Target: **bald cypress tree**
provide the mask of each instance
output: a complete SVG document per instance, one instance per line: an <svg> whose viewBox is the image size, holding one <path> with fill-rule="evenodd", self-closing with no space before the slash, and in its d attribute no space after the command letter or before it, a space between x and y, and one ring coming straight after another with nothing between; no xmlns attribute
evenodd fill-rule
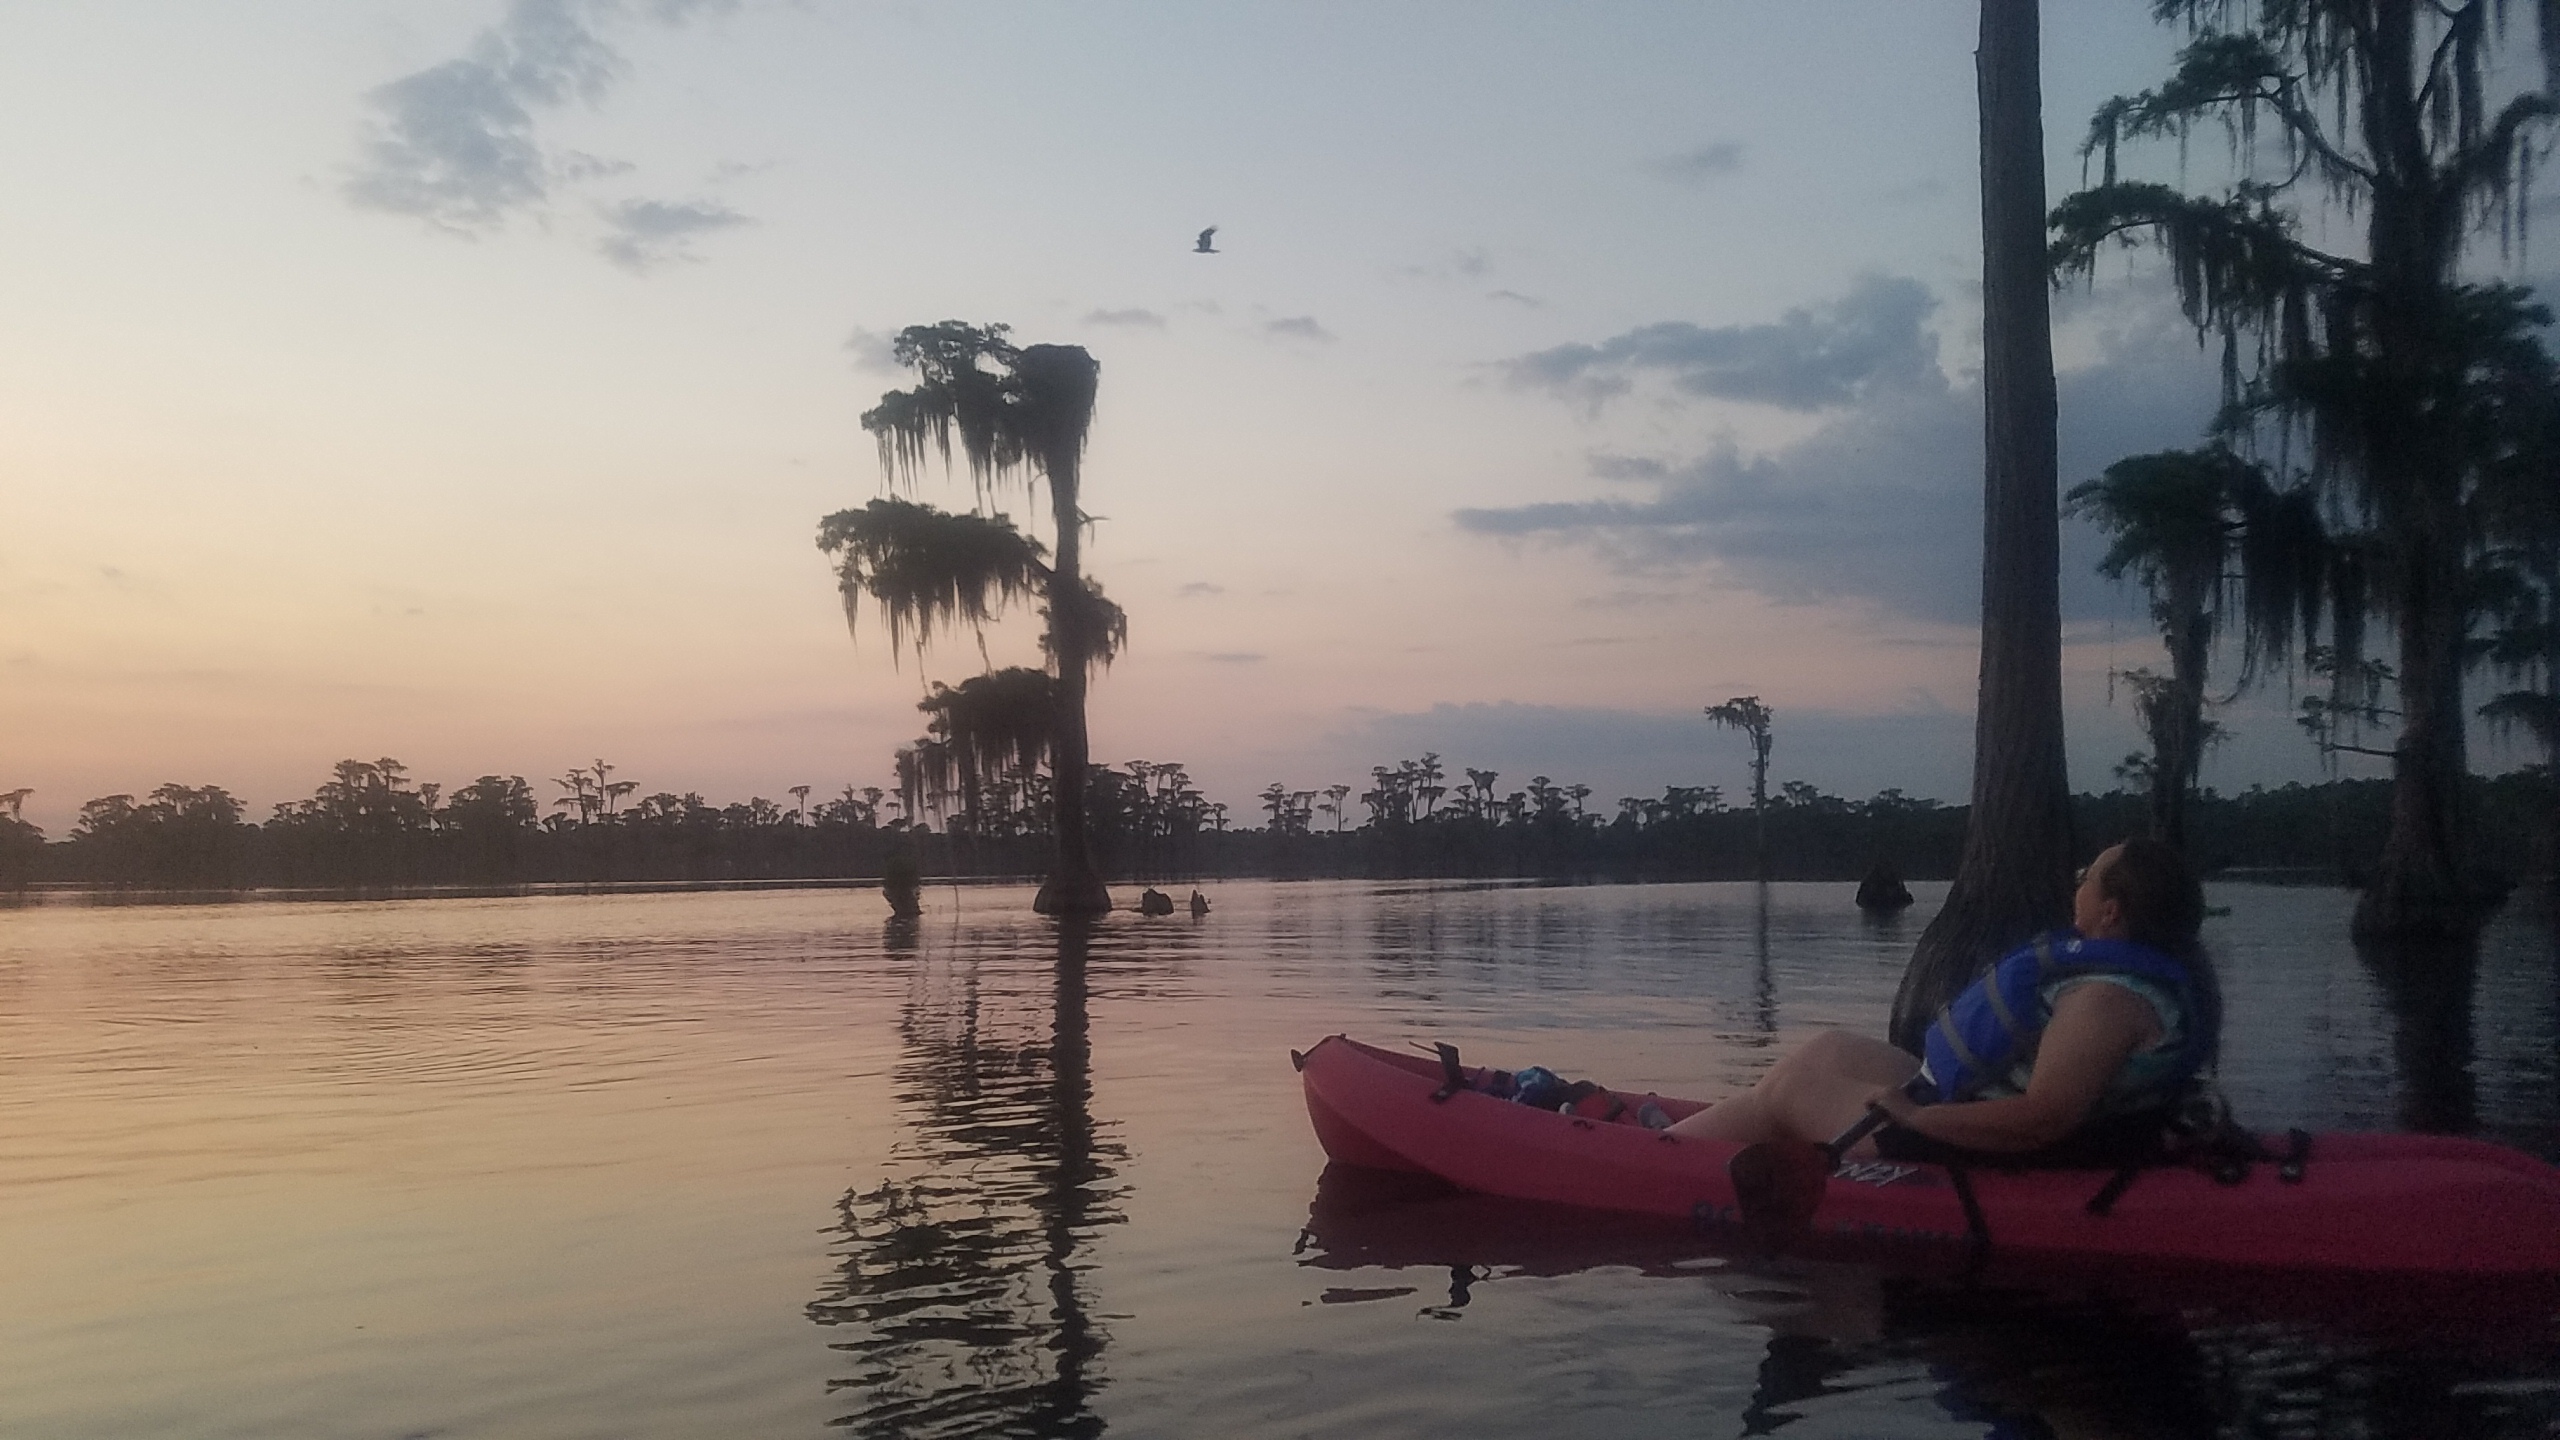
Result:
<svg viewBox="0 0 2560 1440"><path fill-rule="evenodd" d="M849 619L861 594L881 605L896 640L911 635L919 650L939 624L984 622L1010 603L1037 594L1047 623L1042 641L1054 680L1049 744L1056 860L1034 903L1042 914L1093 914L1112 908L1092 852L1084 811L1089 749L1085 709L1092 668L1109 662L1126 635L1125 615L1081 571L1081 461L1094 410L1099 365L1080 346L1012 346L1005 326L948 321L901 331L894 344L895 357L919 373L915 388L885 393L861 423L878 440L883 468L893 483L907 483L932 459L949 467L955 432L981 504L981 512L953 513L891 497L822 520L819 546L837 557ZM1008 483L1045 483L1054 525L1054 556L1000 513L983 513L994 491Z"/></svg>
<svg viewBox="0 0 2560 1440"><path fill-rule="evenodd" d="M2374 567L2373 605L2396 629L2401 731L2394 746L2391 830L2355 923L2363 935L2447 935L2473 930L2481 909L2465 883L2465 675L2474 608L2469 574L2477 532L2468 511L2482 461L2498 444L2476 427L2486 314L2501 303L2498 289L2464 285L2457 271L2471 240L2489 230L2509 235L2531 135L2556 112L2548 92L2530 91L2493 106L2489 98L2506 4L2492 0L2157 0L2162 19L2189 25L2193 38L2161 87L2106 103L2094 118L2086 152L2102 161L2101 184L2066 199L2054 214L2057 267L2085 273L2109 242L2152 243L2165 252L2184 308L2197 325L2256 340L2252 373L2232 380L2241 404L2305 436L2313 475L2335 511L2363 523L2360 540ZM2276 179L2244 177L2220 195L2198 195L2117 175L2119 142L2187 136L2199 122L2228 127L2238 159L2271 130L2283 162ZM2302 238L2304 195L2319 210L2361 224L2362 251L2327 252ZM2537 6L2547 55L2555 4ZM2352 625L2339 637L2342 651L2362 633ZM2362 658L2342 653L2342 673Z"/></svg>
<svg viewBox="0 0 2560 1440"><path fill-rule="evenodd" d="M1890 1027L1894 1041L1914 1050L1931 1016L1992 956L2067 919L2071 844L2060 679L2057 411L2050 331L2037 0L1983 0L1976 57L1984 250L1984 372L1986 461L1981 651L1971 806L1961 860L1946 903L1923 932L1896 998Z"/></svg>

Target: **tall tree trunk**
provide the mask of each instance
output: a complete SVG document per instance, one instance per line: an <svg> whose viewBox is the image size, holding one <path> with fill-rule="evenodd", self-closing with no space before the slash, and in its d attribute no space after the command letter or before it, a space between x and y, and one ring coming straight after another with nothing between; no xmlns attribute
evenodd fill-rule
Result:
<svg viewBox="0 0 2560 1440"><path fill-rule="evenodd" d="M1081 577L1080 457L1070 454L1051 456L1047 468L1057 534L1056 557L1047 589L1054 660L1058 668L1056 733L1052 744L1054 867L1035 898L1035 912L1056 915L1100 914L1112 909L1112 901L1092 856L1086 811L1089 746L1086 713L1092 646L1091 605Z"/></svg>
<svg viewBox="0 0 2560 1440"><path fill-rule="evenodd" d="M1755 878L1764 885L1769 880L1769 855L1766 819L1766 774L1768 762L1768 751L1763 734L1755 733L1752 738L1755 747L1753 793L1755 832Z"/></svg>
<svg viewBox="0 0 2560 1440"><path fill-rule="evenodd" d="M1021 383L1022 423L1026 444L1047 482L1053 509L1055 555L1047 586L1050 652L1057 673L1055 726L1051 748L1055 865L1033 901L1038 914L1087 915L1109 912L1113 905L1092 856L1086 809L1089 762L1086 706L1092 660L1102 639L1094 604L1081 576L1082 511L1080 501L1081 460L1098 381L1098 365L1081 346L1034 345L1017 355L1014 370Z"/></svg>
<svg viewBox="0 0 2560 1440"><path fill-rule="evenodd" d="M2476 934L2485 909L2468 888L2463 871L2463 788L2467 764L2462 675L2463 611L2454 590L2461 584L2458 543L2431 539L2422 551L2408 557L2399 603L2400 694L2404 725L2393 751L2394 770L2389 831L2372 880L2357 908L2352 929L2359 937L2462 938Z"/></svg>
<svg viewBox="0 0 2560 1440"><path fill-rule="evenodd" d="M2187 846L2188 799L2195 789L2203 745L2203 705L2211 632L2204 621L2202 601L2182 593L2171 596L2172 620L2166 636L2171 662L2171 713L2155 759L2155 836L2184 853Z"/></svg>
<svg viewBox="0 0 2560 1440"><path fill-rule="evenodd" d="M1086 811L1089 742L1086 717L1091 638L1085 618L1090 608L1080 575L1080 516L1073 465L1063 472L1051 470L1050 485L1055 502L1059 540L1049 590L1054 656L1058 669L1056 733L1052 745L1053 826L1056 846L1054 868L1034 899L1035 912L1056 915L1100 914L1112 909L1112 901L1092 856Z"/></svg>
<svg viewBox="0 0 2560 1440"><path fill-rule="evenodd" d="M2056 410L2050 333L2037 0L1982 0L1977 58L1984 248L1985 532L1981 658L1971 807L1962 858L1946 904L1922 934L1895 1001L1890 1031L1894 1042L1914 1050L1931 1017L1987 960L2068 916L2071 839L2061 705Z"/></svg>
<svg viewBox="0 0 2560 1440"><path fill-rule="evenodd" d="M2482 913L2465 886L2461 791L2467 766L2462 674L2467 610L2463 572L2467 547L2461 495L2463 455L2453 419L2461 407L2460 356L2455 353L2452 285L2462 223L2457 188L2430 168L2423 150L2417 0L2379 0L2373 21L2375 58L2365 110L2368 146L2379 162L2368 229L2382 405L2371 407L2365 446L2375 488L2403 498L2382 516L2392 532L2403 729L2394 747L2390 829L2370 886L2358 906L2353 928L2359 936L2466 936L2476 931Z"/></svg>

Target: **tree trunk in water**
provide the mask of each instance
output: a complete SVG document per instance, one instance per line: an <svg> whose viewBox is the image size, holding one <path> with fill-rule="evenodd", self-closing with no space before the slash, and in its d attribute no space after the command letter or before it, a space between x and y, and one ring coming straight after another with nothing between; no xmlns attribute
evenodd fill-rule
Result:
<svg viewBox="0 0 2560 1440"><path fill-rule="evenodd" d="M2458 548L2432 542L2410 561L2399 604L2400 693L2405 724L2393 752L2394 777L2389 832L2370 885L2358 905L2352 927L2356 936L2461 939L2476 934L2486 911L2483 899L2470 893L2462 867L2463 784L2467 768L2462 676L2462 606L2452 591L2460 584Z"/></svg>
<svg viewBox="0 0 2560 1440"><path fill-rule="evenodd" d="M2368 145L2384 162L2375 182L2368 238L2374 274L2375 334L2388 404L2372 407L2364 444L2374 487L2400 499L2381 513L2392 534L2403 728L2395 745L2390 831L2352 927L2358 936L2461 937L2475 933L2484 911L2465 883L2461 792L2467 766L2462 684L2466 537L2461 503L2461 449L2452 422L2462 405L2462 356L2448 352L2454 323L2452 286L2462 217L2453 191L2437 184L2420 150L2422 98L2415 0L2383 0L2372 19L2375 59L2367 109Z"/></svg>
<svg viewBox="0 0 2560 1440"><path fill-rule="evenodd" d="M2479 945L2475 937L2395 937L2384 941L2358 940L2356 951L2386 1000L2393 1020L2393 1054L2398 1090L2399 1125L2419 1133L2467 1134L2478 1127L2478 1096L2473 1071L2475 1056L2474 990L2477 978Z"/></svg>
<svg viewBox="0 0 2560 1440"><path fill-rule="evenodd" d="M2071 842L2060 689L2056 408L2050 336L2037 0L1983 0L1977 57L1984 240L1985 535L1981 659L1971 808L1962 858L1946 904L1922 934L1893 1006L1891 1038L1914 1051L1931 1018L1988 960L2067 917Z"/></svg>
<svg viewBox="0 0 2560 1440"><path fill-rule="evenodd" d="M1053 812L1056 852L1053 870L1034 899L1035 912L1052 915L1088 915L1109 912L1113 904L1092 856L1085 806L1089 755L1086 707L1094 635L1090 603L1081 576L1080 450L1083 436L1078 432L1072 445L1062 442L1044 460L1054 511L1057 556L1047 585L1053 658L1058 670L1056 730L1052 746Z"/></svg>
<svg viewBox="0 0 2560 1440"><path fill-rule="evenodd" d="M1086 715L1091 637L1085 629L1086 599L1080 573L1080 517L1073 467L1063 477L1054 469L1049 477L1060 526L1057 558L1048 587L1058 678L1056 731L1052 746L1052 799L1056 854L1053 869L1034 899L1035 912L1053 915L1101 914L1112 909L1112 901L1091 855L1085 805L1089 750Z"/></svg>

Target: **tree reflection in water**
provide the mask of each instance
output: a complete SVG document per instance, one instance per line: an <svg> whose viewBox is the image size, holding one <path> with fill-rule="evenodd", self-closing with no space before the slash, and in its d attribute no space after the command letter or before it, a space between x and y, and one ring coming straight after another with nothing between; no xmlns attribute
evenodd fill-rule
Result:
<svg viewBox="0 0 2560 1440"><path fill-rule="evenodd" d="M934 963L918 953L914 921L889 934L889 950L905 956L913 977L899 1023L903 1051L891 1082L908 1119L885 1178L875 1190L846 1192L832 1228L837 1270L807 1313L815 1323L852 1332L829 1345L854 1359L855 1372L829 1386L857 1400L835 1423L865 1435L1087 1437L1105 1429L1092 1407L1107 1331L1091 1317L1082 1255L1101 1226L1119 1222L1117 1168L1127 1162L1124 1146L1100 1138L1092 1116L1086 968L1090 921L1061 920L1054 968L997 958Z"/></svg>
<svg viewBox="0 0 2560 1440"><path fill-rule="evenodd" d="M2477 1128L2473 999L2479 968L2479 940L2401 938L2356 941L2357 955L2380 988L2392 1015L2394 1061L2400 1084L2400 1124L2421 1133L2468 1134Z"/></svg>
<svg viewBox="0 0 2560 1440"><path fill-rule="evenodd" d="M1755 884L1754 942L1755 950L1754 994L1755 1046L1763 1047L1774 1043L1778 1028L1778 1003L1771 951L1771 915L1769 883L1764 879Z"/></svg>

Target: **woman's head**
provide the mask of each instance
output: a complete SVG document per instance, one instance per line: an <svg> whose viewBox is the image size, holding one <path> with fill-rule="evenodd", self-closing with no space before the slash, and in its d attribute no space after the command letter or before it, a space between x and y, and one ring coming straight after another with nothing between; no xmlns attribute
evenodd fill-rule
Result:
<svg viewBox="0 0 2560 1440"><path fill-rule="evenodd" d="M2195 950L2205 910L2201 882L2176 848L2147 837L2133 837L2101 853L2089 867L2074 898L2074 924L2086 935L2125 938L2175 956Z"/></svg>
<svg viewBox="0 0 2560 1440"><path fill-rule="evenodd" d="M2159 840L2134 836L2102 853L2090 866L2074 899L2075 922L2084 934L2126 939L2178 958L2190 977L2195 1008L2187 1019L2199 1043L2204 1068L2218 1064L2223 1018L2222 994L2216 967L2199 939L2205 906L2200 880L2177 849Z"/></svg>

